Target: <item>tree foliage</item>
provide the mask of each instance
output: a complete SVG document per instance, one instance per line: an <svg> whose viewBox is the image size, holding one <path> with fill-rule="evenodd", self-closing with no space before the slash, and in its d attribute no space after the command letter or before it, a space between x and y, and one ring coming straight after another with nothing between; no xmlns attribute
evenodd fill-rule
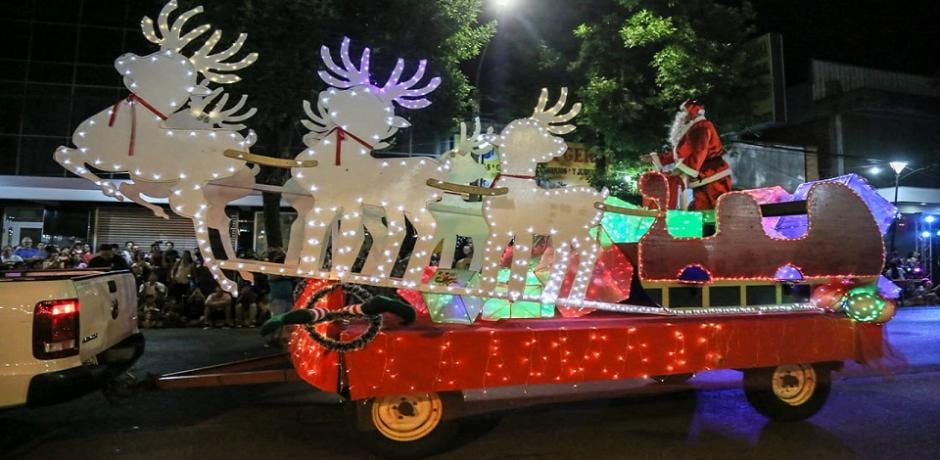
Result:
<svg viewBox="0 0 940 460"><path fill-rule="evenodd" d="M741 128L751 119L753 96L761 83L753 54L747 43L753 36L754 13L746 1L732 5L712 0L594 0L596 13L576 28L573 35L581 42L579 53L570 70L584 78L579 94L586 107L579 122L585 141L596 146L596 151L609 160L627 166L640 154L659 148L664 143L668 124L678 105L688 97L699 97L705 101L709 114L725 132Z"/></svg>

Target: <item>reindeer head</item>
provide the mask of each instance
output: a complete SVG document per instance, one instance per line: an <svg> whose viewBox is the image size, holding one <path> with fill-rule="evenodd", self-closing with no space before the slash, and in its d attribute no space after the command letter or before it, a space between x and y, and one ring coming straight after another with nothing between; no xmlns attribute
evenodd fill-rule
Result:
<svg viewBox="0 0 940 460"><path fill-rule="evenodd" d="M474 122L474 131L468 135L467 125L463 122L460 123L460 130L458 135L455 139L455 148L443 156L444 161L451 166L446 180L454 183L465 184L487 176L487 169L475 159L473 155L481 155L491 150L493 146L484 138L493 132L491 127L488 133L483 133L481 128L480 119L476 118Z"/></svg>
<svg viewBox="0 0 940 460"><path fill-rule="evenodd" d="M179 15L171 26L168 21L170 14L177 9L177 0L171 0L162 9L157 19L159 37L154 29L154 22L148 16L142 19L142 29L144 36L153 43L160 45L160 51L142 57L132 53L123 54L115 61L115 68L124 78L124 84L131 91L164 113L171 113L183 106L192 94L207 95L211 92L207 87L197 84L197 73L202 73L209 81L217 83L233 83L241 80L237 75L218 73L235 71L251 65L257 58L257 53L252 53L237 62L224 62L240 50L247 36L243 32L234 43L223 51L211 54L223 33L216 29L200 48L188 57L181 53L183 48L210 30L211 26L206 23L184 33L183 28L187 21L204 10L200 6Z"/></svg>
<svg viewBox="0 0 940 460"><path fill-rule="evenodd" d="M312 132L305 137L305 142L309 145L336 127L340 127L374 144L375 149L384 148L387 144L379 142L394 135L398 129L411 126L405 119L394 115L394 103L409 109L419 109L429 106L430 102L424 96L435 90L441 82L440 77L434 77L423 87L415 88L425 75L427 60L421 60L414 75L406 81L400 82L405 63L401 58L397 62L389 78L383 86L373 85L370 76L370 48L364 48L357 67L349 55L350 38L344 38L340 48L340 56L342 67L336 64L328 47L321 47L321 57L328 70L318 71L319 77L331 87L318 95L316 112L308 101L304 101L304 107L309 119L302 122Z"/></svg>
<svg viewBox="0 0 940 460"><path fill-rule="evenodd" d="M542 89L538 103L531 117L514 120L497 136L492 136L492 141L499 149L502 172L507 174L534 175L537 164L547 162L554 158L562 155L567 149L567 144L560 136L572 132L576 127L572 124L566 124L580 112L581 104L575 103L567 113L561 114L567 102L567 88L562 88L560 98L554 106L546 110L548 99L548 89Z"/></svg>

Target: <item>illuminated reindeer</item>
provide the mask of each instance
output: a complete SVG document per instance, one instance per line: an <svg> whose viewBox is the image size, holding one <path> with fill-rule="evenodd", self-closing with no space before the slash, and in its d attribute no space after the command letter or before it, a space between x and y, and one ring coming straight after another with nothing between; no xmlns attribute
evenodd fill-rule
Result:
<svg viewBox="0 0 940 460"><path fill-rule="evenodd" d="M583 299L592 273L598 250L589 231L600 222L603 213L594 206L606 197L608 191L598 192L588 187L567 187L552 189L541 189L534 180L537 165L562 155L567 149L567 145L559 136L572 132L576 126L567 123L579 113L581 106L578 102L566 113L561 113L566 103L568 89L562 88L560 99L553 107L547 109L548 91L543 89L532 117L514 120L497 136L493 136L492 141L498 148L502 169L494 184L509 188L508 196L484 197L483 212L490 229L490 236L486 243L480 288L486 291L494 290L501 257L506 246L514 240L512 263L508 289L511 298L516 299L522 297L534 236L549 236L556 254L549 281L542 293L542 299L550 302L556 298L566 273L571 248L577 251L580 260L569 299Z"/></svg>
<svg viewBox="0 0 940 460"><path fill-rule="evenodd" d="M335 63L327 47L321 47L321 57L328 70L321 70L318 74L331 88L319 93L316 112L308 101L303 104L309 118L303 122L311 132L304 138L307 149L295 158L301 161L317 160L317 168L292 168L292 178L285 185L285 198L298 211L298 218L293 225L288 260L299 260L298 273L312 273L319 269L325 259L326 239L332 237L332 270L341 277L348 275L363 242L364 210L386 218L387 224L384 231L375 228L376 218L368 219L374 233L381 236L372 249L385 257L384 262L373 264L374 276L386 276L390 274L405 234L406 215L419 234L413 253L430 255L429 243L433 234L433 220L426 208L427 202L437 198L429 198L427 180L443 178L447 167L430 158L378 159L370 154L372 150L387 147L386 141L400 129L411 126L406 120L394 114L394 103L409 109L421 109L431 104L425 97L440 85L440 77L433 77L425 86L417 87L426 72L426 60L421 60L414 75L406 81L401 81L405 63L399 58L386 84L377 87L370 82L370 49L364 49L357 67L349 57L349 38L343 40L340 50L341 67Z"/></svg>
<svg viewBox="0 0 940 460"><path fill-rule="evenodd" d="M163 209L141 197L168 198L172 212L193 220L199 246L215 275L222 278L223 287L231 291L235 289L214 263L209 245L209 227L219 230L227 257L235 258L229 234L229 220L224 208L228 202L248 195L255 182L255 171L247 167L244 160L222 156L226 149L247 150L255 141L254 133L243 136L237 132L245 125L233 124L252 116L254 109L238 114L244 104L245 96L233 108L224 108L229 96L214 100L222 93L221 89L210 90L205 83L197 84L197 78L200 73L210 82L224 84L240 81L238 76L224 73L243 69L256 61L258 54L252 53L237 61L229 61L243 46L247 35L243 33L227 49L213 54L222 32L215 30L200 47L188 57L180 53L183 48L211 29L206 23L184 33L183 28L189 19L202 12L202 6L183 12L170 26L168 17L178 6L173 0L165 5L157 19L158 35L149 16L142 20L142 33L151 42L160 45L159 51L143 57L130 53L120 56L114 64L131 95L81 123L72 137L77 148L60 147L55 153L55 160L71 172L95 182L105 194L122 201L126 198L147 208L159 217L168 218ZM131 181L118 183L102 179L90 169L114 172L129 172Z"/></svg>
<svg viewBox="0 0 940 460"><path fill-rule="evenodd" d="M473 271L479 271L482 265L483 245L489 234L489 228L483 217L482 208L482 201L465 201L462 193L446 192L440 201L430 204L429 208L437 225L433 243L443 242L439 263L440 268L451 268L454 261L454 251L458 235L470 237L480 250L474 250L469 269ZM468 136L466 124L461 122L460 132L455 142L455 149L445 154L452 165L445 179L450 183L467 184L485 176L486 168L474 159L473 155L483 155L493 147L485 138L486 134L482 133L479 118L476 118L473 133Z"/></svg>

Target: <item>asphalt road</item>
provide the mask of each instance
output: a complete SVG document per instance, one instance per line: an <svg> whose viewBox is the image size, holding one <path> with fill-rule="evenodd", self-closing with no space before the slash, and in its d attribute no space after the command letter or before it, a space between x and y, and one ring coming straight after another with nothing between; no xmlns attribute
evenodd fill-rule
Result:
<svg viewBox="0 0 940 460"><path fill-rule="evenodd" d="M495 459L618 458L722 459L735 458L787 459L898 458L940 458L940 308L904 308L888 326L889 340L898 355L883 368L847 367L823 410L808 421L791 424L770 423L750 408L738 387L740 375L729 371L697 375L691 388L653 396L627 396L570 403L551 404L507 411L494 429L465 438L460 446L440 458ZM98 393L58 406L0 412L0 458L40 459L292 459L370 458L348 431L342 406L330 395L315 392L303 383L145 393L134 396L126 406L112 406ZM147 331L149 349L135 371L139 374L165 372L268 353L255 330L187 330Z"/></svg>

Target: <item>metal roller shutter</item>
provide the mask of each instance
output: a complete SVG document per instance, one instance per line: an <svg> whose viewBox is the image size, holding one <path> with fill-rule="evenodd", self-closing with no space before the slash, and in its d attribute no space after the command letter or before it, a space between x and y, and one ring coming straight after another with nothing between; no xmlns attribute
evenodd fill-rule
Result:
<svg viewBox="0 0 940 460"><path fill-rule="evenodd" d="M172 241L178 251L189 250L197 248L192 221L170 213L169 220L156 217L148 210L141 208L108 207L96 209L95 230L95 245L108 243L123 246L126 241L133 241L140 247L146 249L155 241Z"/></svg>

